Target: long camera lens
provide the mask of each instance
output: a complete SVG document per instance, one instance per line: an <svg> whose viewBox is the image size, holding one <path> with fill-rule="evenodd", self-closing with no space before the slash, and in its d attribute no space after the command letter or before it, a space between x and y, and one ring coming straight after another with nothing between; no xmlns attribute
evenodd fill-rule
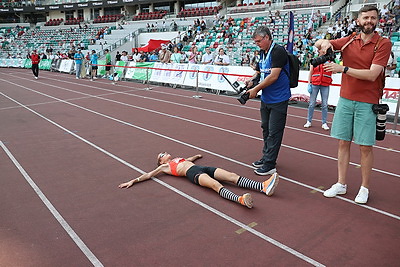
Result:
<svg viewBox="0 0 400 267"><path fill-rule="evenodd" d="M379 114L377 115L376 124L376 140L380 140L378 141L384 140L385 136L386 117L386 112L385 114Z"/></svg>
<svg viewBox="0 0 400 267"><path fill-rule="evenodd" d="M249 98L249 93L245 93L241 95L238 99L239 102L243 105L246 103Z"/></svg>
<svg viewBox="0 0 400 267"><path fill-rule="evenodd" d="M335 57L335 55L332 49L330 48L329 47L326 54L319 57L318 57L311 59L310 63L314 66L312 67L317 67L319 65L324 63L328 61L333 61Z"/></svg>
<svg viewBox="0 0 400 267"><path fill-rule="evenodd" d="M382 139L383 141L385 137L386 119L386 114L389 109L389 106L386 104L374 104L372 107L373 112L376 114L377 114L376 123L376 140L381 141Z"/></svg>

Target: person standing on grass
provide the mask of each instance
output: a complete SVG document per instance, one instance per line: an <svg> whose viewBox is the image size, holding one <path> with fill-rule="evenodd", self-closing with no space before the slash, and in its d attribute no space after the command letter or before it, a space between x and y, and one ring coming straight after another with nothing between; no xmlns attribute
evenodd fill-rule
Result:
<svg viewBox="0 0 400 267"><path fill-rule="evenodd" d="M119 188L128 188L137 183L148 180L152 177L162 173L178 177L187 177L188 180L194 184L209 188L218 193L221 197L238 203L249 208L253 208L253 200L250 193L246 193L241 196L237 195L222 185L220 182L227 182L232 183L240 187L252 189L265 194L268 196L272 196L279 181L279 177L277 173L273 174L269 179L263 182L255 181L220 168L210 167L195 165L194 161L203 157L199 154L188 158L174 158L166 152L162 152L157 155L157 161L158 167L153 170L127 182L119 184Z"/></svg>

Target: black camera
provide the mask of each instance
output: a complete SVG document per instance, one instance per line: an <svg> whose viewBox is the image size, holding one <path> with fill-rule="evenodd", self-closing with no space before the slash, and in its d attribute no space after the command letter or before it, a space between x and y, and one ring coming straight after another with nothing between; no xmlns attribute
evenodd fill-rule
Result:
<svg viewBox="0 0 400 267"><path fill-rule="evenodd" d="M377 114L376 123L376 140L381 141L382 139L383 141L385 137L386 119L386 114L389 109L389 106L386 104L373 104L372 109L375 114Z"/></svg>
<svg viewBox="0 0 400 267"><path fill-rule="evenodd" d="M235 90L239 93L243 93L241 92L246 91L249 89L245 86L241 86L236 80L232 85ZM249 99L249 93L244 93L240 95L241 96L237 99L243 106Z"/></svg>
<svg viewBox="0 0 400 267"><path fill-rule="evenodd" d="M331 47L329 48L326 53L327 54L311 59L310 63L315 67L328 61L334 61L335 57L335 54Z"/></svg>

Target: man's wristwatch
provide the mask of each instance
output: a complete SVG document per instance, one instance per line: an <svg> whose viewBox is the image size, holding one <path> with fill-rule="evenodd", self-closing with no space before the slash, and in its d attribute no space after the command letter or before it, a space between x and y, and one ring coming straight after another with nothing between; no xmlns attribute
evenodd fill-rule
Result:
<svg viewBox="0 0 400 267"><path fill-rule="evenodd" d="M343 72L345 75L346 73L349 69L349 67L345 66Z"/></svg>

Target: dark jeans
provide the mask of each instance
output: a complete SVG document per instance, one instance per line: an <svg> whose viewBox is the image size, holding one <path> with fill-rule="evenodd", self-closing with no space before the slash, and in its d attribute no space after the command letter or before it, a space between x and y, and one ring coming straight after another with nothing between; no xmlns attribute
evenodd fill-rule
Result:
<svg viewBox="0 0 400 267"><path fill-rule="evenodd" d="M32 71L35 77L38 77L39 73L39 68L38 64L32 64Z"/></svg>
<svg viewBox="0 0 400 267"><path fill-rule="evenodd" d="M276 162L281 145L286 121L288 105L288 101L284 101L279 103L267 104L261 101L260 114L261 112L261 127L263 131L263 141L264 139L263 155L262 159L264 164L264 169L270 169L275 168Z"/></svg>

